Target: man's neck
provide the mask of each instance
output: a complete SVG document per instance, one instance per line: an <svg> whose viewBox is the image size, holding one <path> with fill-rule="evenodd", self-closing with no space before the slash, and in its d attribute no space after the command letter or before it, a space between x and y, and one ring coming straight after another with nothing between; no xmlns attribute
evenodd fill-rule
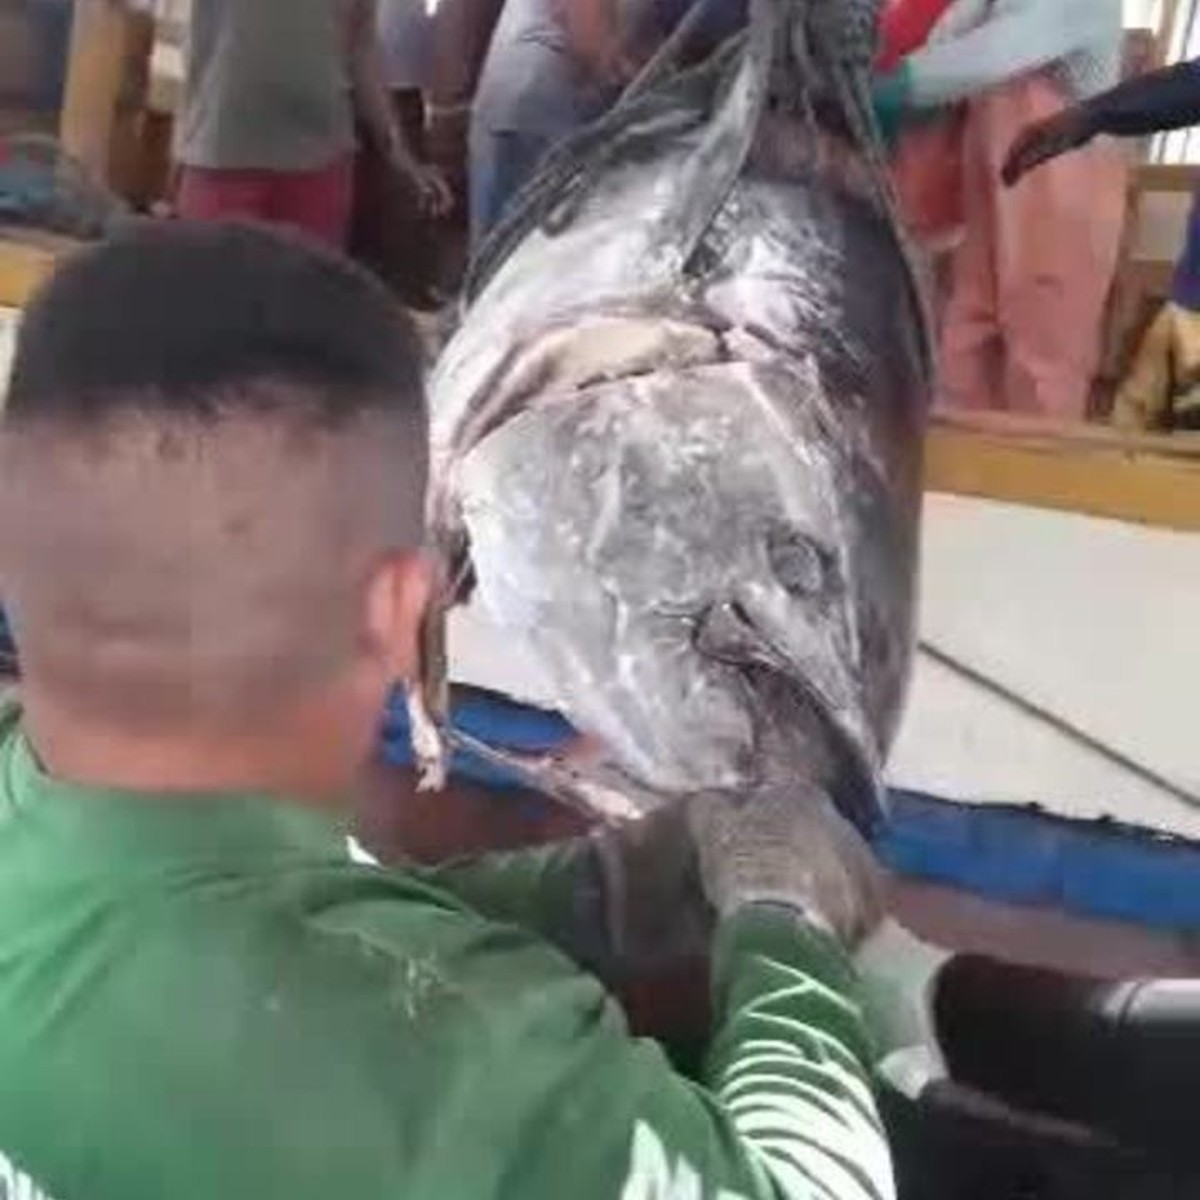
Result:
<svg viewBox="0 0 1200 1200"><path fill-rule="evenodd" d="M34 749L46 770L55 778L78 786L152 794L163 799L233 792L276 795L313 808L334 809L342 808L353 781L353 771L314 770L312 730L300 726L266 731L230 732L189 729L185 736L146 730L127 731L112 725L86 720L23 688L24 724Z"/></svg>

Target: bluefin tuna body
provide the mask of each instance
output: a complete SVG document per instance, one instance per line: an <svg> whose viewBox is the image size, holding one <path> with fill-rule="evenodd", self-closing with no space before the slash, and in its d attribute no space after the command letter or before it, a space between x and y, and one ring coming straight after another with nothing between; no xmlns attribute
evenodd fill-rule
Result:
<svg viewBox="0 0 1200 1200"><path fill-rule="evenodd" d="M747 793L814 775L861 826L878 816L881 770L902 708L911 655L928 361L921 303L873 155L863 59L848 62L813 19L830 0L762 2L744 39L707 67L626 104L601 131L551 162L515 217L485 251L484 280L432 379L433 527L454 581L447 605L472 594L512 645L533 656L555 686L562 711L606 748L604 771L540 764L547 787L613 815L631 815L673 796L720 789Z"/></svg>

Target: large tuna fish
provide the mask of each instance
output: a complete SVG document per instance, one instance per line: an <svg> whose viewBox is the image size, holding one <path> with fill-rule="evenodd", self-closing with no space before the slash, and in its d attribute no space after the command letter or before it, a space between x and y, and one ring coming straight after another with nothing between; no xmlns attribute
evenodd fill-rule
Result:
<svg viewBox="0 0 1200 1200"><path fill-rule="evenodd" d="M814 778L860 826L878 816L881 770L901 709L910 662L920 504L921 450L929 385L926 333L920 297L894 218L868 105L873 23L863 24L863 0L752 0L747 31L701 68L644 86L548 162L478 261L469 306L432 379L433 533L451 568L447 605L473 594L511 645L533 655L555 686L562 711L607 750L604 762L532 764L542 787L611 816L634 815L672 796L716 789L743 792ZM425 691L412 697L419 755L437 778L441 663L434 620Z"/></svg>

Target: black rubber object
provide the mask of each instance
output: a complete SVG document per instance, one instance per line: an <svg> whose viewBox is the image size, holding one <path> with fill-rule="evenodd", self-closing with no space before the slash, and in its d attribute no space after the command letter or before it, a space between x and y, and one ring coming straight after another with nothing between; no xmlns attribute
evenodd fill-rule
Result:
<svg viewBox="0 0 1200 1200"><path fill-rule="evenodd" d="M1200 1120L1196 1099L1200 1084L1200 979L1136 981L1114 984L964 956L949 963L938 987L935 1007L938 1031L951 1076L957 1084L987 1094L1017 1109L1082 1125L1128 1148L1180 1165L1200 1166Z"/></svg>

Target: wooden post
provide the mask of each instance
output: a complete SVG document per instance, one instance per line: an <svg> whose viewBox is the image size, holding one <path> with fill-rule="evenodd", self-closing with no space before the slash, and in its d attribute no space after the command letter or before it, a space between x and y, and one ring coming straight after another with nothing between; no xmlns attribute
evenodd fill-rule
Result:
<svg viewBox="0 0 1200 1200"><path fill-rule="evenodd" d="M1180 0L1162 0L1159 12L1159 22L1155 44L1154 60L1151 64L1152 69L1164 66L1169 62L1174 46L1180 9ZM1186 53L1186 38L1183 39L1183 47Z"/></svg>
<svg viewBox="0 0 1200 1200"><path fill-rule="evenodd" d="M932 424L926 450L926 490L992 499L1022 505L1066 511L1191 532L1200 532L1200 434L1127 434L1099 425L1074 424L1007 414L940 414Z"/></svg>
<svg viewBox="0 0 1200 1200"><path fill-rule="evenodd" d="M51 251L39 245L8 240L0 230L0 307L20 308L53 270L55 259ZM0 363L0 397L4 390L6 374Z"/></svg>
<svg viewBox="0 0 1200 1200"><path fill-rule="evenodd" d="M142 104L148 79L153 36L153 19L129 12L114 0L77 0L71 41L60 134L64 148L86 166L98 179L121 191L123 180L114 176L128 172L129 141Z"/></svg>

